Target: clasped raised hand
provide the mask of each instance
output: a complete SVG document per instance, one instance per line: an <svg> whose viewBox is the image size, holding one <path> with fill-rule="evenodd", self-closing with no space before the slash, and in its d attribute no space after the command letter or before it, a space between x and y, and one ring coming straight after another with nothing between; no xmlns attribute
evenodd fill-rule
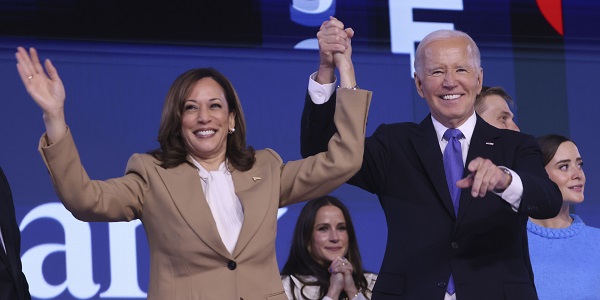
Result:
<svg viewBox="0 0 600 300"><path fill-rule="evenodd" d="M323 22L317 34L317 37L319 46L320 62L319 70L316 81L322 84L333 82L334 71L336 66L339 68L348 68L352 66L351 59L352 52L351 41L354 35L352 28L344 28L344 24L339 20L334 17L330 17L329 20Z"/></svg>

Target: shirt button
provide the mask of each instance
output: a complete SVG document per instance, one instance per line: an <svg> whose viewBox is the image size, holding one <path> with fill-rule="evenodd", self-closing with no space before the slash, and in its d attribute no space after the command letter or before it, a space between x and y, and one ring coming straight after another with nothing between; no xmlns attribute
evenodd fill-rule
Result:
<svg viewBox="0 0 600 300"><path fill-rule="evenodd" d="M235 270L237 266L237 263L235 261L231 260L230 260L227 265L228 269L233 270Z"/></svg>
<svg viewBox="0 0 600 300"><path fill-rule="evenodd" d="M457 249L459 248L459 244L457 242L453 242L452 241L451 246L453 249Z"/></svg>

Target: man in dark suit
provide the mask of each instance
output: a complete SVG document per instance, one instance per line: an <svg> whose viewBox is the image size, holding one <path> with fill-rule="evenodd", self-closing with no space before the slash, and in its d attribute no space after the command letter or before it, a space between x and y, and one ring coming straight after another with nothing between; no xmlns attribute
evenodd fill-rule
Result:
<svg viewBox="0 0 600 300"><path fill-rule="evenodd" d="M0 300L18 300L31 299L28 284L22 270L20 255L20 233L15 214L15 210L11 191L8 182L2 169L0 167L0 225L2 245L0 249Z"/></svg>
<svg viewBox="0 0 600 300"><path fill-rule="evenodd" d="M532 136L509 130L500 130L483 121L474 111L475 98L482 88L483 73L478 47L467 34L452 30L442 30L428 34L417 47L415 61L415 84L418 92L428 103L430 114L420 123L383 124L365 142L364 160L361 170L348 182L377 195L386 216L388 228L387 247L373 295L374 300L391 299L439 300L446 299L477 300L513 299L524 300L537 299L528 253L526 230L527 217L550 218L559 212L562 202L560 191L548 177L541 160L539 147ZM301 136L302 156L312 155L325 147L329 136L335 131L331 118L335 108L334 73L331 56L338 51L350 56L353 31L334 18L323 23L318 34L321 61L319 71L312 75L302 119ZM447 148L454 150L460 167L457 180L447 179L445 161ZM461 130L456 137L446 137L445 132ZM333 94L327 101L328 87ZM453 190L458 191L456 196L450 195Z"/></svg>

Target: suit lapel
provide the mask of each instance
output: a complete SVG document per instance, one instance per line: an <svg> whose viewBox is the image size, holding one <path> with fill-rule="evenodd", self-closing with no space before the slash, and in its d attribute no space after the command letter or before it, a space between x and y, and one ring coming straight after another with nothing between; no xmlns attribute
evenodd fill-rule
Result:
<svg viewBox="0 0 600 300"><path fill-rule="evenodd" d="M3 249L0 244L0 261L4 262L8 267L10 264L8 260L8 258L7 254L4 249ZM6 240L7 239L4 239L4 243L5 247L9 247L7 246L10 245ZM11 249L7 249L8 252ZM3 237L5 236L3 232Z"/></svg>
<svg viewBox="0 0 600 300"><path fill-rule="evenodd" d="M450 194L447 187L447 183L443 166L443 156L440 149L439 142L429 114L419 125L414 131L410 138L415 148L416 152L436 191L446 209L451 216L455 218L454 210Z"/></svg>
<svg viewBox="0 0 600 300"><path fill-rule="evenodd" d="M14 250L10 248L11 245L15 245L16 241L13 241L13 237L10 229L16 226L11 222L15 222L10 212L14 211L14 207L11 202L10 195L10 188L1 181L0 182L0 197L4 197L0 201L0 229L2 232L2 237L4 245L6 252L0 244L0 259L8 266L10 265L8 260L7 251L11 251Z"/></svg>
<svg viewBox="0 0 600 300"><path fill-rule="evenodd" d="M244 211L244 220L239 237L234 250L233 256L237 257L255 235L264 221L266 215L269 210L269 206L272 199L279 199L279 195L271 196L272 190L269 185L273 180L273 176L279 176L279 174L271 174L269 165L265 164L259 167L254 167L250 170L245 172L235 171L232 174L236 194L240 200Z"/></svg>
<svg viewBox="0 0 600 300"><path fill-rule="evenodd" d="M19 258L20 241L18 235L14 232L18 232L19 228L16 220L15 211L12 195L8 182L2 169L0 167L0 229L2 232L2 237L5 251L0 244L0 259L5 265L12 277L18 276L15 272Z"/></svg>
<svg viewBox="0 0 600 300"><path fill-rule="evenodd" d="M203 242L214 251L229 259L231 255L223 243L220 236L210 209L207 202L200 182L200 178L197 170L189 165L184 163L174 168L168 169L164 169L158 166L156 168L165 185L171 196L172 200L185 221Z"/></svg>
<svg viewBox="0 0 600 300"><path fill-rule="evenodd" d="M477 120L470 143L466 161L466 165L475 158L480 157L490 159L492 159L495 149L495 145L498 141L499 135L495 132L497 129L486 123L477 114ZM463 189L460 200L460 205L458 217L461 218L473 199L470 192L470 189ZM470 173L465 167L463 178Z"/></svg>

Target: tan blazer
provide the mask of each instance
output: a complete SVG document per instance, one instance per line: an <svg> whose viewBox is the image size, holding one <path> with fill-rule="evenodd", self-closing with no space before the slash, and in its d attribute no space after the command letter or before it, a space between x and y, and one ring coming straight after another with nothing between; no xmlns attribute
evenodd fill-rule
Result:
<svg viewBox="0 0 600 300"><path fill-rule="evenodd" d="M39 149L50 173L56 192L67 209L78 219L84 221L128 221L140 218L147 236L150 253L150 276L148 299L207 299L222 300L287 299L280 279L275 250L278 207L325 195L346 182L361 166L367 115L372 93L364 90L339 90L334 120L339 132L330 139L327 152L301 160L284 163L278 154L270 149L256 151L256 164L247 172L233 171L232 175L236 193L244 209L244 223L232 255L222 242L202 189L197 169L187 164L168 169L160 167L158 161L146 154L135 154L130 158L124 176L104 181L90 180L82 165L70 131L60 140L49 146L44 135L40 141Z"/></svg>

